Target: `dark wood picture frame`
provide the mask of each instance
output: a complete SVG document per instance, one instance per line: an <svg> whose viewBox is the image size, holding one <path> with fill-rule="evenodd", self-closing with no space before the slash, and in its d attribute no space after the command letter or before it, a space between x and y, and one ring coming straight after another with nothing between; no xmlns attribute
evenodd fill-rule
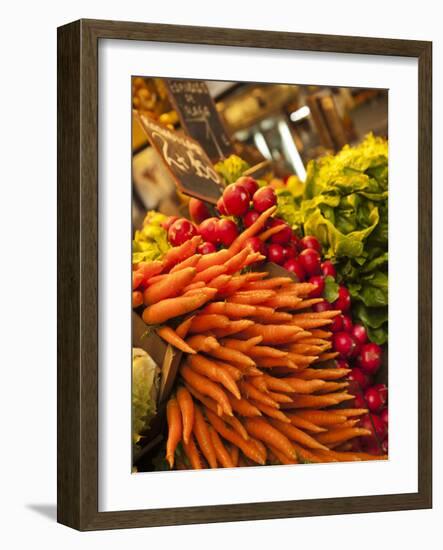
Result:
<svg viewBox="0 0 443 550"><path fill-rule="evenodd" d="M80 20L58 28L58 521L79 530L89 530L248 520L430 508L432 504L432 302L432 48L431 42L374 38L167 25L95 20ZM110 512L98 512L98 245L98 54L99 39L118 39L344 53L413 57L418 59L419 119L418 211L419 217L419 311L418 388L419 408L418 447L418 493L324 499Z"/></svg>

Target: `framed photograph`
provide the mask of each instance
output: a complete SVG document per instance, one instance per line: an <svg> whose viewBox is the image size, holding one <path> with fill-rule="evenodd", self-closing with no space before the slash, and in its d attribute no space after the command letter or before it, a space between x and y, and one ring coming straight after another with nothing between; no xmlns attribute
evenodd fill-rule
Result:
<svg viewBox="0 0 443 550"><path fill-rule="evenodd" d="M432 46L430 42L88 20L80 20L58 28L58 522L80 530L91 530L430 508L432 504L431 330L432 224Z"/></svg>

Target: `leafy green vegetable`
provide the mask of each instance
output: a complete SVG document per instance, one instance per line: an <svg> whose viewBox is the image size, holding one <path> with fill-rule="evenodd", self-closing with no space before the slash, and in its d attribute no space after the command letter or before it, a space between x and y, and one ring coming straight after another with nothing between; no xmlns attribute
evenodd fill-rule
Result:
<svg viewBox="0 0 443 550"><path fill-rule="evenodd" d="M339 285L336 282L333 277L329 276L328 275L325 279L325 286L323 294L323 298L328 302L331 303L338 299L339 293L338 294L339 289Z"/></svg>
<svg viewBox="0 0 443 550"><path fill-rule="evenodd" d="M132 414L133 436L134 443L136 443L143 431L149 428L149 423L156 413L156 405L158 392L159 378L159 369L155 363L143 349L137 348L133 348L132 383Z"/></svg>
<svg viewBox="0 0 443 550"><path fill-rule="evenodd" d="M348 286L355 305L354 311L357 318L364 323L377 343L387 341L388 276L387 272L388 256L388 144L386 140L369 134L358 146L345 146L337 155L325 157L309 162L302 198L299 192L292 192L287 188L278 191L278 215L284 218L294 229L302 231L306 235L315 235L321 243L326 257L334 262L340 280ZM330 297L331 285L324 292ZM374 318L384 320L374 325Z"/></svg>
<svg viewBox="0 0 443 550"><path fill-rule="evenodd" d="M218 162L215 166L215 169L218 174L222 176L226 183L229 184L235 182L238 178L242 176L245 171L250 168L249 164L245 161L236 155L230 155L228 158Z"/></svg>
<svg viewBox="0 0 443 550"><path fill-rule="evenodd" d="M164 255L170 247L167 237L167 231L160 225L168 217L155 211L149 211L144 220L142 230L136 230L133 242L133 247L132 262L137 263L144 261L149 261L158 259L164 256Z"/></svg>

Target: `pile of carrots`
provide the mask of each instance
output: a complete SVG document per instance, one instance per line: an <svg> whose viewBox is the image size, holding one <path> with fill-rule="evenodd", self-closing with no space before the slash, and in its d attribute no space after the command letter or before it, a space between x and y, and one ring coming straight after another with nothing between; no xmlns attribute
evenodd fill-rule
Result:
<svg viewBox="0 0 443 550"><path fill-rule="evenodd" d="M332 366L331 335L327 328L339 311L312 312L312 306L322 300L308 297L314 285L294 282L290 277L268 277L268 273L256 271L244 272L244 268L262 259L259 253L253 252L244 244L252 236L263 236L266 222L276 208L271 208L265 212L226 249L203 256L196 254L199 237L195 237L181 246L171 249L161 262L152 262L137 266L133 273L134 290L133 299L134 307L143 307L142 316L146 324L152 325L162 338L184 352L175 391L168 401L166 409L168 428L166 458L171 469L194 469L308 462L332 462L379 459L384 458L350 450L353 438L371 434L358 425L360 416L366 413L366 409L344 408L346 401L354 399L344 378L349 371Z"/></svg>

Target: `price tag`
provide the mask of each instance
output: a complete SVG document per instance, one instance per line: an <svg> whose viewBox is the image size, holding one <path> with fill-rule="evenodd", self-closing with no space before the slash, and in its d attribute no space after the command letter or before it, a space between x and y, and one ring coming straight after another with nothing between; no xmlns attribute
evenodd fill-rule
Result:
<svg viewBox="0 0 443 550"><path fill-rule="evenodd" d="M199 142L211 160L215 162L230 155L234 152L232 144L224 126L205 82L194 80L180 80L168 79L166 82L171 100L180 118L182 126L190 136Z"/></svg>
<svg viewBox="0 0 443 550"><path fill-rule="evenodd" d="M199 144L187 136L178 133L151 119L144 115L136 114L151 144L159 153L175 180L180 191L193 197L215 204L223 192L223 186L220 178L206 154Z"/></svg>

